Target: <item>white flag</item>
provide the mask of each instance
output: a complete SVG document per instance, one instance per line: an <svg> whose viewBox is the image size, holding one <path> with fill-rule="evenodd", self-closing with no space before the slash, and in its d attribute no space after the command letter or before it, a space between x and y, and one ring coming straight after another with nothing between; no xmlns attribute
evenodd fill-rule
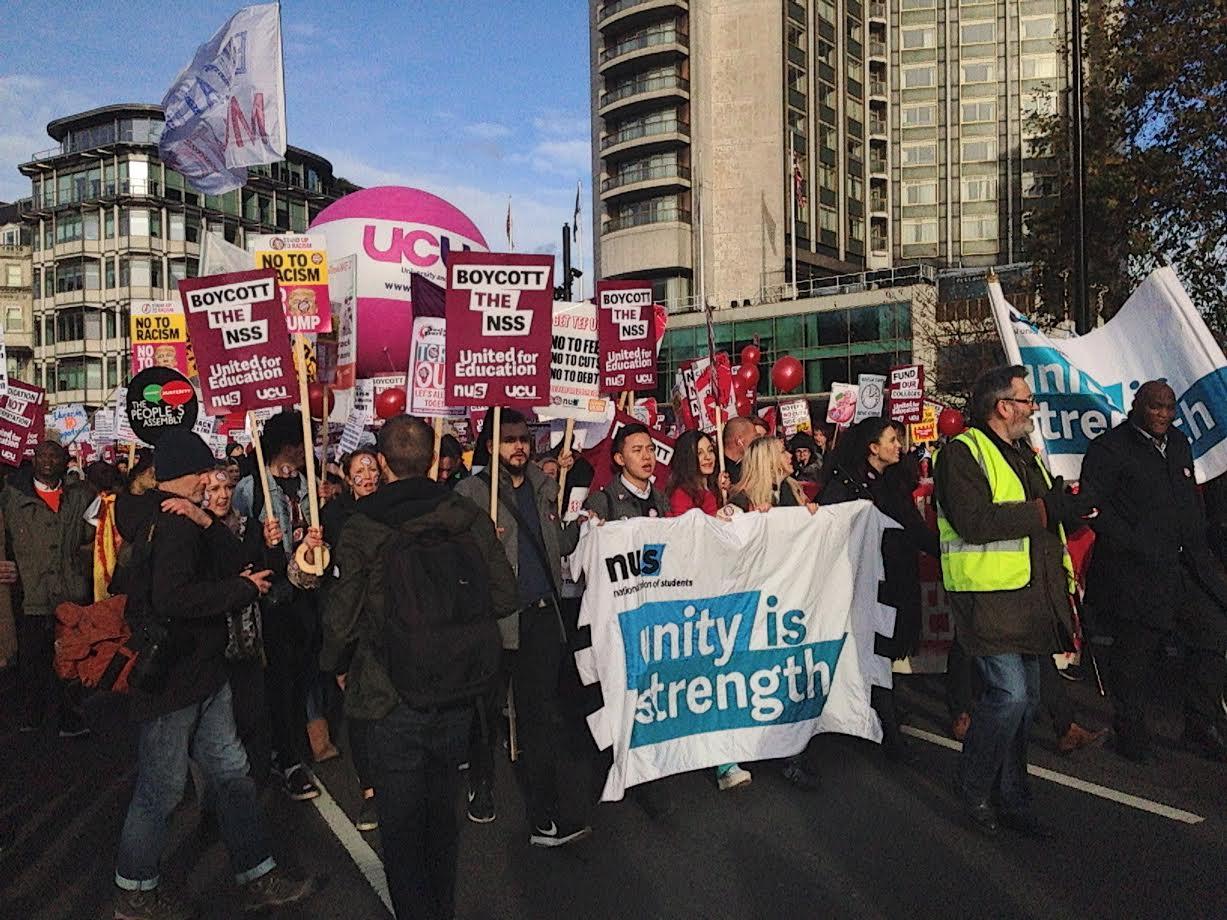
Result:
<svg viewBox="0 0 1227 920"><path fill-rule="evenodd" d="M204 235L201 247L199 276L204 277L224 273L250 271L253 267L252 255L245 250L227 241L221 232L207 231Z"/></svg>
<svg viewBox="0 0 1227 920"><path fill-rule="evenodd" d="M998 283L988 283L990 301L1008 361L1026 366L1037 404L1034 445L1043 451L1053 473L1077 480L1088 442L1125 419L1138 386L1149 380L1164 379L1177 394L1177 426L1191 441L1197 483L1205 482L1227 471L1227 360L1170 266L1152 272L1109 322L1081 337L1053 340L1039 330L1006 301Z"/></svg>
<svg viewBox="0 0 1227 920"><path fill-rule="evenodd" d="M167 165L182 173L191 185L202 193L217 195L242 186L246 180L246 167L284 160L286 147L285 100L279 3L246 7L234 15L209 41L199 47L191 63L177 77L162 101L166 120L160 142L160 156Z"/></svg>

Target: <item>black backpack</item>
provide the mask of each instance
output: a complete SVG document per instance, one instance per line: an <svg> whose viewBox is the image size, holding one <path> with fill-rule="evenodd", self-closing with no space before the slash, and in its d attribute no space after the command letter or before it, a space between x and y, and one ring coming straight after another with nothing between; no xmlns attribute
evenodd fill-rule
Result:
<svg viewBox="0 0 1227 920"><path fill-rule="evenodd" d="M484 696L490 690L498 671L501 653L501 639L494 616L487 566L474 541L467 534L457 536L441 530L424 530L408 533L398 530L381 548L386 613L383 640L387 674L404 702L412 708L430 708L451 705Z"/></svg>

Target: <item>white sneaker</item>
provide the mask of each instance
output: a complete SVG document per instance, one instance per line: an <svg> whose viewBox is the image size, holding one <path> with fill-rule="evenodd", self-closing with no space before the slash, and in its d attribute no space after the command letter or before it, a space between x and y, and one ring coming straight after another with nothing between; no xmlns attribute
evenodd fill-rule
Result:
<svg viewBox="0 0 1227 920"><path fill-rule="evenodd" d="M752 780L752 776L749 771L735 765L729 770L722 773L718 776L718 786L721 791L727 791L749 785Z"/></svg>

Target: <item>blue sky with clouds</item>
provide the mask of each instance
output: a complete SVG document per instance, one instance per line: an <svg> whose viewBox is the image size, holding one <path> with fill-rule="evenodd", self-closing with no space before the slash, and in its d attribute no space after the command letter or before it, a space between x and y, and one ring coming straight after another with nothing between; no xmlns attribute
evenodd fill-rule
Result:
<svg viewBox="0 0 1227 920"><path fill-rule="evenodd" d="M555 251L563 222L572 220L576 180L582 178L584 248L590 252L590 162L587 3L579 0L287 0L282 5L290 143L324 154L340 174L362 185L401 184L424 188L452 201L475 220L493 246L502 248L507 195L511 194L517 250ZM157 102L193 53L242 3L139 0L64 3L57 0L8 0L0 30L0 201L28 195L30 188L15 166L54 144L44 130L50 119L115 102Z"/></svg>

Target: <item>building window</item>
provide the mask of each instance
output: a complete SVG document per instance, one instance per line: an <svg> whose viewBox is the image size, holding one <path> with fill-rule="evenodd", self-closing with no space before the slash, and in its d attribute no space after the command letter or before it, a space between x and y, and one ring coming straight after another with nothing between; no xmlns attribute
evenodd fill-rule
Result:
<svg viewBox="0 0 1227 920"><path fill-rule="evenodd" d="M933 244L938 242L938 220L901 220L902 241L903 245Z"/></svg>
<svg viewBox="0 0 1227 920"><path fill-rule="evenodd" d="M996 120L995 110L997 105L993 100L981 100L979 101L966 101L961 103L961 120L962 124L977 123L990 123Z"/></svg>
<svg viewBox="0 0 1227 920"><path fill-rule="evenodd" d="M936 5L936 0L901 0L900 6L902 10L934 9Z"/></svg>
<svg viewBox="0 0 1227 920"><path fill-rule="evenodd" d="M1041 137L1024 137L1022 145L1023 155L1024 158L1045 158L1053 156L1053 150L1051 138Z"/></svg>
<svg viewBox="0 0 1227 920"><path fill-rule="evenodd" d="M1034 17L1024 17L1020 19L1021 38L1025 40L1036 39L1047 39L1054 38L1056 34L1056 21L1055 16L1047 15Z"/></svg>
<svg viewBox="0 0 1227 920"><path fill-rule="evenodd" d="M962 84L990 83L995 80L995 67L993 61L974 61L960 64L960 78Z"/></svg>
<svg viewBox="0 0 1227 920"><path fill-rule="evenodd" d="M963 241L989 241L998 239L998 221L996 215L983 215L981 216L964 216L961 222Z"/></svg>
<svg viewBox="0 0 1227 920"><path fill-rule="evenodd" d="M902 106L902 124L904 128L915 127L930 127L936 124L936 104L928 104Z"/></svg>
<svg viewBox="0 0 1227 920"><path fill-rule="evenodd" d="M963 23L960 27L960 44L966 45L995 42L995 19L982 22Z"/></svg>
<svg viewBox="0 0 1227 920"><path fill-rule="evenodd" d="M807 91L808 84L806 72L804 69L793 64L789 64L788 71L787 85L789 90L804 95Z"/></svg>
<svg viewBox="0 0 1227 920"><path fill-rule="evenodd" d="M903 50L913 50L932 49L936 48L936 28L932 26L924 26L920 27L906 28L901 30L901 44Z"/></svg>
<svg viewBox="0 0 1227 920"><path fill-rule="evenodd" d="M1057 178L1052 175L1041 175L1033 173L1022 173L1022 194L1024 198L1034 198L1055 197L1058 192Z"/></svg>
<svg viewBox="0 0 1227 920"><path fill-rule="evenodd" d="M80 212L64 213L58 216L55 222L55 243L59 244L82 240L84 231L84 223Z"/></svg>
<svg viewBox="0 0 1227 920"><path fill-rule="evenodd" d="M903 197L903 204L911 206L932 205L937 204L938 185L937 180L932 181L912 182L906 182L902 183Z"/></svg>
<svg viewBox="0 0 1227 920"><path fill-rule="evenodd" d="M848 197L857 201L862 201L864 197L863 190L863 181L860 177L852 175L848 175L847 179L848 191Z"/></svg>
<svg viewBox="0 0 1227 920"><path fill-rule="evenodd" d="M1033 117L1046 117L1056 115L1058 110L1059 96L1055 91L1037 91L1023 94L1021 105L1021 115L1024 120Z"/></svg>
<svg viewBox="0 0 1227 920"><path fill-rule="evenodd" d="M111 239L115 237L115 222L114 209L109 207L104 210L103 222L104 238Z"/></svg>
<svg viewBox="0 0 1227 920"><path fill-rule="evenodd" d="M997 178L993 176L969 176L962 179L962 201L967 202L990 201L997 199Z"/></svg>
<svg viewBox="0 0 1227 920"><path fill-rule="evenodd" d="M824 206L820 206L819 211L819 225L821 230L834 234L838 232L839 220L837 210Z"/></svg>
<svg viewBox="0 0 1227 920"><path fill-rule="evenodd" d="M847 36L850 41L860 44L863 40L863 28L860 20L851 16L847 16Z"/></svg>
<svg viewBox="0 0 1227 920"><path fill-rule="evenodd" d="M858 242L864 242L864 220L860 217L853 215L849 215L849 235L851 240Z"/></svg>
<svg viewBox="0 0 1227 920"><path fill-rule="evenodd" d="M847 146L848 156L850 159L863 162L863 142L856 138L849 136Z"/></svg>
<svg viewBox="0 0 1227 920"><path fill-rule="evenodd" d="M115 266L115 260L107 257L104 261L105 269L105 287L112 290L115 286L116 277Z"/></svg>
<svg viewBox="0 0 1227 920"><path fill-rule="evenodd" d="M937 145L933 143L925 143L921 144L903 144L902 149L903 166L930 166L936 164L937 156Z"/></svg>
<svg viewBox="0 0 1227 920"><path fill-rule="evenodd" d="M996 160L997 155L997 143L995 138L976 138L962 141L961 150L961 162L983 162Z"/></svg>
<svg viewBox="0 0 1227 920"><path fill-rule="evenodd" d="M23 309L19 306L9 305L5 307L5 332L21 332L24 327Z"/></svg>
<svg viewBox="0 0 1227 920"><path fill-rule="evenodd" d="M8 264L6 267L6 286L12 288L18 288L22 287L22 268L20 264Z"/></svg>
<svg viewBox="0 0 1227 920"><path fill-rule="evenodd" d="M902 85L904 89L932 87L936 86L936 67L932 65L917 65L915 66L903 66L902 71Z"/></svg>
<svg viewBox="0 0 1227 920"><path fill-rule="evenodd" d="M834 45L827 41L819 38L816 46L816 54L819 61L833 67L835 66L835 50Z"/></svg>
<svg viewBox="0 0 1227 920"><path fill-rule="evenodd" d="M1056 54L1046 54L1044 55L1025 55L1020 58L1021 74L1022 79L1051 79L1057 76L1058 63Z"/></svg>
<svg viewBox="0 0 1227 920"><path fill-rule="evenodd" d="M791 134L803 137L807 136L807 120L805 114L795 109L789 108L787 114L787 119L788 129Z"/></svg>
<svg viewBox="0 0 1227 920"><path fill-rule="evenodd" d="M792 22L787 23L787 41L789 46L803 53L807 50L806 40L806 31L804 27Z"/></svg>

